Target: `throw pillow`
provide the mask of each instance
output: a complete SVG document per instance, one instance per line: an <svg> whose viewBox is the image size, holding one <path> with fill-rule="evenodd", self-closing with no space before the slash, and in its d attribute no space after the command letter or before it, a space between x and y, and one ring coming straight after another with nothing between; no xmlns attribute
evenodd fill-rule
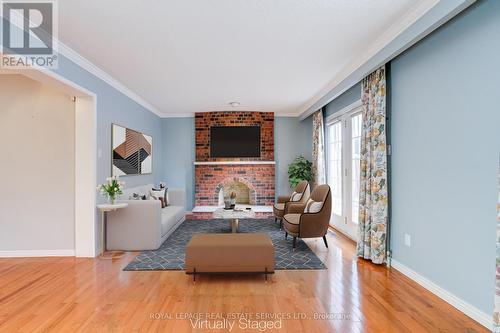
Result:
<svg viewBox="0 0 500 333"><path fill-rule="evenodd" d="M159 189L152 188L150 192L151 197L162 202L162 207L163 209L166 205L165 204L165 191L167 190L163 189L159 190Z"/></svg>
<svg viewBox="0 0 500 333"><path fill-rule="evenodd" d="M291 202L296 202L300 201L301 197L302 197L302 193L299 193L294 191L291 196L290 199Z"/></svg>
<svg viewBox="0 0 500 333"><path fill-rule="evenodd" d="M305 213L316 213L320 212L324 203L325 202L318 202L311 199L309 199L306 204L306 206L304 212Z"/></svg>
<svg viewBox="0 0 500 333"><path fill-rule="evenodd" d="M169 202L168 187L167 187L165 182L161 182L159 183L159 187L161 190L165 190L164 200L165 202L165 206L169 206Z"/></svg>
<svg viewBox="0 0 500 333"><path fill-rule="evenodd" d="M141 200L141 198L139 194L137 193L132 193L132 194L129 198L129 200Z"/></svg>

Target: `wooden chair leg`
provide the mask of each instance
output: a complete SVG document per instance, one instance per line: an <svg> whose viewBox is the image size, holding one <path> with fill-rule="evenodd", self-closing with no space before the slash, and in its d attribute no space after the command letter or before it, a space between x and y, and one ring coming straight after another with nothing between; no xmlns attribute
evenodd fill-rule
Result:
<svg viewBox="0 0 500 333"><path fill-rule="evenodd" d="M285 240L287 238L288 234L285 230Z"/></svg>
<svg viewBox="0 0 500 333"><path fill-rule="evenodd" d="M297 247L296 246L296 236L294 236L293 239L293 248Z"/></svg>
<svg viewBox="0 0 500 333"><path fill-rule="evenodd" d="M325 234L323 237L324 242L326 247L328 248L328 244L327 239Z"/></svg>
<svg viewBox="0 0 500 333"><path fill-rule="evenodd" d="M281 217L280 222L280 230L282 230L283 226L283 220Z"/></svg>

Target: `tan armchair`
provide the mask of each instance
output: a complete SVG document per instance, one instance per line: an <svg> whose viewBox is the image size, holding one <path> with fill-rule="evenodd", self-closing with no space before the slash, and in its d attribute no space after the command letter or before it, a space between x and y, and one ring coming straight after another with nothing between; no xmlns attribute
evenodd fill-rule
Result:
<svg viewBox="0 0 500 333"><path fill-rule="evenodd" d="M326 235L328 230L331 213L331 207L332 203L330 187L327 185L318 185L312 192L309 200L305 203L291 203L287 208L287 213L283 218L283 224L285 231L285 238L290 234L293 238L293 246L295 249L297 237L304 238L311 238L322 237L327 248L328 246Z"/></svg>
<svg viewBox="0 0 500 333"><path fill-rule="evenodd" d="M275 222L279 220L280 222L280 229L282 228L283 220L282 222L283 217L287 212L288 206L293 203L298 203L305 204L309 198L310 194L310 187L308 181L302 181L297 184L291 196L279 196L277 202L273 206L273 210L275 218Z"/></svg>

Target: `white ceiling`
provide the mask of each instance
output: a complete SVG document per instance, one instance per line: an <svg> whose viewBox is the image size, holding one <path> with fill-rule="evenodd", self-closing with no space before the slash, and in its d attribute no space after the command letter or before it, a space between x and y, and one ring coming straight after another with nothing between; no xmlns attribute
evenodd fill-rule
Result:
<svg viewBox="0 0 500 333"><path fill-rule="evenodd" d="M428 0L205 0L65 0L59 2L59 39L155 107L164 116L186 114L202 111L235 110L228 103L234 101L240 102L239 110L272 111L282 115L299 115L320 98L319 94L343 73L347 73L354 59L367 52L372 51L382 35L395 31L416 11L422 11L422 6L433 3Z"/></svg>

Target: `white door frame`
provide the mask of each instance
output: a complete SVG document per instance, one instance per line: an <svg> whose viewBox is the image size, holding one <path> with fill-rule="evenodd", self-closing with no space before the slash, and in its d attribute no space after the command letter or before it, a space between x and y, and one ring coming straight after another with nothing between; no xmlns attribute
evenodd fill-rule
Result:
<svg viewBox="0 0 500 333"><path fill-rule="evenodd" d="M352 222L352 209L351 204L352 188L352 175L347 174L348 169L352 171L350 166L346 165L346 163L351 163L351 160L347 160L345 156L352 156L352 152L351 141L345 143L345 138L351 138L351 127L346 125L347 118L362 111L362 103L360 99L326 118L325 123L326 126L340 121L342 128L342 192L343 197L342 204L342 214L341 219L344 221L339 221L339 218L333 217L333 210L332 215L331 225L348 237L357 242L357 228ZM328 155L330 149L326 149L326 154ZM327 143L330 141L326 138Z"/></svg>
<svg viewBox="0 0 500 333"><path fill-rule="evenodd" d="M1 70L0 74L19 74L40 82L75 97L75 220L75 243L74 256L79 257L96 257L96 246L96 193L97 173L96 169L97 143L96 137L97 133L97 95L90 91L52 71L46 69L35 68L31 69L9 70Z"/></svg>

